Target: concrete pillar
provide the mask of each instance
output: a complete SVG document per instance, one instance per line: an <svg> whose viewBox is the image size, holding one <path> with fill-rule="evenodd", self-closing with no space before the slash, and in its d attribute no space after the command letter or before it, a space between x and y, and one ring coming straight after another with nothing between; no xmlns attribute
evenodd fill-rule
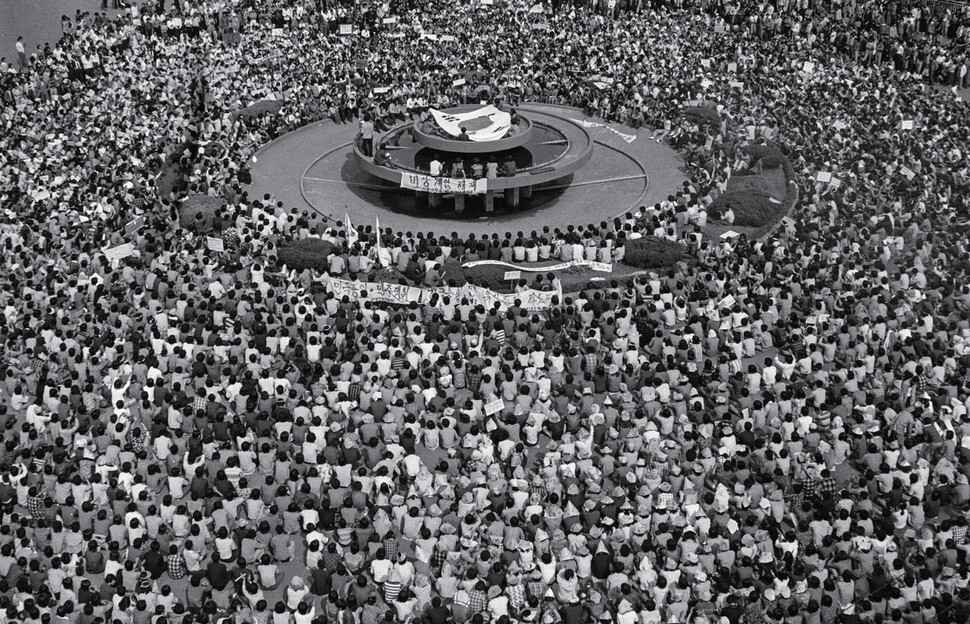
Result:
<svg viewBox="0 0 970 624"><path fill-rule="evenodd" d="M428 193L428 199L429 207L434 210L439 209L441 204L441 194L435 193Z"/></svg>
<svg viewBox="0 0 970 624"><path fill-rule="evenodd" d="M461 193L455 193L455 212L458 214L462 214L465 209L465 195Z"/></svg>
<svg viewBox="0 0 970 624"><path fill-rule="evenodd" d="M506 203L510 208L515 209L519 208L520 194L520 188L511 188L505 190L505 197Z"/></svg>
<svg viewBox="0 0 970 624"><path fill-rule="evenodd" d="M490 213L494 212L494 200L495 192L490 190L485 192L484 199L484 207L486 213Z"/></svg>
<svg viewBox="0 0 970 624"><path fill-rule="evenodd" d="M532 186L525 186L521 188L521 198L524 200L530 200L532 195Z"/></svg>

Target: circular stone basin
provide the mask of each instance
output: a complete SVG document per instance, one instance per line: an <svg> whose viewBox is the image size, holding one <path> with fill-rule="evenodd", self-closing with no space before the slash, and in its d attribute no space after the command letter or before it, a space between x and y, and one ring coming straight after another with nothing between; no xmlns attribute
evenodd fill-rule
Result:
<svg viewBox="0 0 970 624"><path fill-rule="evenodd" d="M423 123L419 121L413 124L413 133L415 141L432 150L465 154L482 154L499 152L523 146L531 141L533 132L533 124L531 120L519 114L513 133L497 140L480 142L470 141L461 141L445 135L426 131L425 126L431 127L436 125L432 120ZM479 110L482 106L462 106L442 110L443 112L455 114Z"/></svg>

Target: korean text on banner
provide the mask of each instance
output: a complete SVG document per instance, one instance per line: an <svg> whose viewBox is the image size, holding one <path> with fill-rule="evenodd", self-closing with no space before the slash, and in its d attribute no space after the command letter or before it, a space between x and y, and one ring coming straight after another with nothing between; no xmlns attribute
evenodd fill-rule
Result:
<svg viewBox="0 0 970 624"><path fill-rule="evenodd" d="M404 172L401 178L401 187L420 191L441 194L447 194L451 193L469 195L486 193L487 179L471 179L435 177L416 173Z"/></svg>

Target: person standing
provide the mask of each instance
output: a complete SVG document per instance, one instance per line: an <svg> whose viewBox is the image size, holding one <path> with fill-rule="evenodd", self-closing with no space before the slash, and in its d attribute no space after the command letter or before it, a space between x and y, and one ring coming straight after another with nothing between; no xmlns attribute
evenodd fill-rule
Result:
<svg viewBox="0 0 970 624"><path fill-rule="evenodd" d="M25 49L24 41L21 35L17 40L16 45L16 49L18 57L19 70L24 70L28 69L28 62Z"/></svg>
<svg viewBox="0 0 970 624"><path fill-rule="evenodd" d="M374 125L369 114L363 117L360 123L361 144L361 148L365 156L369 157L373 157L373 147Z"/></svg>

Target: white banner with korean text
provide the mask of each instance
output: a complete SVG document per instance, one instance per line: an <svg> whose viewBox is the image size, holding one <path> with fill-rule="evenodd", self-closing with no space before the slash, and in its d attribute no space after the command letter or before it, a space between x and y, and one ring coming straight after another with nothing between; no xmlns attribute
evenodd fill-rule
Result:
<svg viewBox="0 0 970 624"><path fill-rule="evenodd" d="M497 302L502 310L514 306L518 299L522 308L532 311L546 310L562 300L562 290L550 291L528 290L517 293L498 293L479 286L467 285L460 287L446 287L427 288L382 282L363 282L334 278L324 278L323 283L330 292L340 299L347 295L350 301L357 302L367 300L398 305L408 305L413 302L423 305L429 303L434 295L449 297L456 302L466 298L471 305L481 305L490 310Z"/></svg>
<svg viewBox="0 0 970 624"><path fill-rule="evenodd" d="M486 193L487 179L475 179L436 177L417 173L403 172L401 178L401 187L414 190L439 194L460 194L471 195Z"/></svg>

